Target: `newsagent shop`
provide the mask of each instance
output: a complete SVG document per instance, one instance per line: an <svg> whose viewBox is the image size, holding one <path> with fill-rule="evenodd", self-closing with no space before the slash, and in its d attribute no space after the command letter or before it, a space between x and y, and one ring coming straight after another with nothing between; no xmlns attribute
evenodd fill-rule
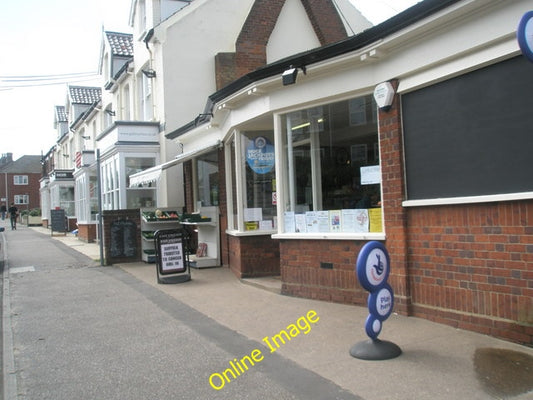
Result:
<svg viewBox="0 0 533 400"><path fill-rule="evenodd" d="M424 1L385 22L351 38L272 63L238 79L209 97L207 115L167 136L186 149L202 148L206 140L213 143L199 158L211 166L207 175L193 156L184 159L187 204L191 211L204 200L219 207L220 258L238 277L281 275L283 294L350 304L366 304L367 294L358 283L353 269L361 247L370 240L383 241L391 256L390 282L395 292L395 311L527 344L533 344L533 168L529 157L533 150L532 127L533 64L522 55L515 33L523 15L533 7L533 0L507 2L479 0Z"/></svg>

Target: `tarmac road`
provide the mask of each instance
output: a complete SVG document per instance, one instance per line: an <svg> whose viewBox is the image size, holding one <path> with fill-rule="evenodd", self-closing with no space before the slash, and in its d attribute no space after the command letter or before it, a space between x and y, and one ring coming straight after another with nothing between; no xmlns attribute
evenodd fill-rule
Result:
<svg viewBox="0 0 533 400"><path fill-rule="evenodd" d="M18 231L6 231L8 261L3 281L6 289L4 300L4 333L13 337L4 338L6 353L4 358L5 400L140 399L362 399L315 373L278 354L268 354L264 345L218 323L191 307L116 267L102 267L96 262L60 242L20 225ZM256 353L255 363L246 370L241 366L234 378L226 371L231 380L216 391L209 383L210 374L220 374L234 362L255 351L260 348L262 358ZM222 386L216 375L213 380L214 386Z"/></svg>

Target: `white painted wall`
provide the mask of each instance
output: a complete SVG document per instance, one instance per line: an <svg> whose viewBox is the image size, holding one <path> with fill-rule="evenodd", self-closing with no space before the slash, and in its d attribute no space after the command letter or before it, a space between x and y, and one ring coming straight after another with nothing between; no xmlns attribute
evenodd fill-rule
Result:
<svg viewBox="0 0 533 400"><path fill-rule="evenodd" d="M271 63L280 59L305 51L315 48L320 47L320 41L316 35L305 10L300 0L286 0L274 29L268 42L266 51L267 55L267 63Z"/></svg>

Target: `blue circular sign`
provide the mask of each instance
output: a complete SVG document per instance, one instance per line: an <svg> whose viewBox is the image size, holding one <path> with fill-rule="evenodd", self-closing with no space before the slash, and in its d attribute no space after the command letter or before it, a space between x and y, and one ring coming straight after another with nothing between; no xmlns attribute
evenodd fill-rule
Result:
<svg viewBox="0 0 533 400"><path fill-rule="evenodd" d="M380 333L382 329L382 325L381 321L371 314L369 314L366 320L365 325L365 329L367 336L368 336L372 339L377 339L377 338Z"/></svg>
<svg viewBox="0 0 533 400"><path fill-rule="evenodd" d="M519 46L523 54L529 61L533 62L533 11L529 11L523 15L519 23L517 30L517 38Z"/></svg>
<svg viewBox="0 0 533 400"><path fill-rule="evenodd" d="M388 252L382 242L372 241L365 244L359 253L356 264L356 269L357 277L362 286L369 292L373 292L379 289L385 285L389 275L390 269L390 260Z"/></svg>
<svg viewBox="0 0 533 400"><path fill-rule="evenodd" d="M271 171L275 163L275 156L274 147L264 136L259 136L250 141L246 151L246 160L251 169L258 174L265 174Z"/></svg>
<svg viewBox="0 0 533 400"><path fill-rule="evenodd" d="M387 319L391 315L394 305L394 301L393 290L389 284L385 284L382 288L370 294L368 300L368 307L371 314L378 320L383 321Z"/></svg>

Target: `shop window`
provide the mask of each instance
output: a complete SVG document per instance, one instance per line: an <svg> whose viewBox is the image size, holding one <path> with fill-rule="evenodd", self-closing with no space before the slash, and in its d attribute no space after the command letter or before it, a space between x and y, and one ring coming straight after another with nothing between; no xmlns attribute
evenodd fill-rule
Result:
<svg viewBox="0 0 533 400"><path fill-rule="evenodd" d="M233 230L263 233L270 233L277 228L277 191L275 163L274 136L273 131L245 131L247 132L236 132L230 144L231 157L229 157L231 164L227 166L232 170L230 176L232 180L230 196L228 200L231 205L233 214L229 228Z"/></svg>
<svg viewBox="0 0 533 400"><path fill-rule="evenodd" d="M218 155L218 151L213 151L199 156L196 160L196 168L197 194L196 199L202 207L213 206L219 206L219 186Z"/></svg>
<svg viewBox="0 0 533 400"><path fill-rule="evenodd" d="M139 187L130 187L130 177L131 175L145 170L151 167L155 166L156 160L154 157L126 157L125 160L126 185L127 189L127 208L131 209L133 208L156 207L156 185L152 182L144 184Z"/></svg>
<svg viewBox="0 0 533 400"><path fill-rule="evenodd" d="M369 95L359 98L311 108L283 115L281 119L282 132L281 136L283 152L283 226L280 231L286 233L347 233L382 232L381 205L381 180L376 117L377 113L373 98Z"/></svg>
<svg viewBox="0 0 533 400"><path fill-rule="evenodd" d="M59 208L64 209L67 216L75 216L75 206L74 187L69 187L61 186L59 189Z"/></svg>
<svg viewBox="0 0 533 400"><path fill-rule="evenodd" d="M276 192L275 163L273 139L273 132L247 132L242 135L243 154L245 161L245 173L244 208L243 213L244 227L246 231L259 230L273 230L276 226Z"/></svg>

